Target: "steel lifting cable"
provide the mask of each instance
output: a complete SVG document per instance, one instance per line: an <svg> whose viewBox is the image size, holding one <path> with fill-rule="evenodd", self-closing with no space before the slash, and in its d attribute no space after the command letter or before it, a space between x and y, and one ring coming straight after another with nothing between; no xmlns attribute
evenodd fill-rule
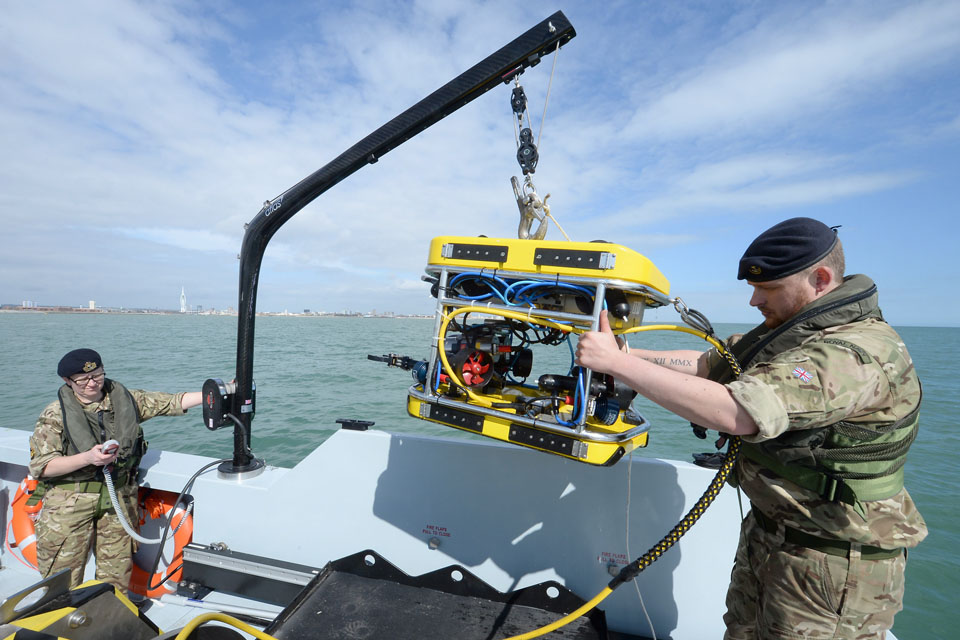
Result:
<svg viewBox="0 0 960 640"><path fill-rule="evenodd" d="M527 108L527 99L522 87L519 82L519 73L514 79L515 87L511 95L511 103L515 118L513 119L515 139L518 149L521 145L521 134L523 130L523 118L525 114L530 135L529 139L535 149L540 147L545 120L559 55L559 42L554 52L551 72L545 97L543 110L540 124L535 142L532 137L532 119ZM550 30L556 30L551 23ZM534 172L532 168L529 173Z"/></svg>
<svg viewBox="0 0 960 640"><path fill-rule="evenodd" d="M548 84L542 116L537 138L537 146L539 148L551 91L557 65L559 54L559 43L555 49L550 78ZM545 206L544 211L545 216L551 220L557 227L560 232L568 242L572 240L554 216L550 212L549 207ZM550 23L551 33L555 28Z"/></svg>
<svg viewBox="0 0 960 640"><path fill-rule="evenodd" d="M540 126L537 138L537 146L539 147L541 138L551 91L557 64L559 52L559 41L554 53L554 57L552 65L551 74L548 82L548 86L545 98L544 108L542 113ZM549 25L553 30L553 24Z"/></svg>
<svg viewBox="0 0 960 640"><path fill-rule="evenodd" d="M741 441L740 436L731 436L723 462L703 494L677 524L658 542L640 557L623 567L616 577L602 590L578 609L552 623L526 633L510 637L505 640L527 640L542 636L566 625L589 612L621 585L635 578L673 546L694 525L713 502L726 482L736 463L740 453ZM731 367L737 377L743 372L740 365L724 344L713 335L713 331L703 314L687 309L678 298L674 301L678 311L682 308L681 317L690 324L689 317L695 322L705 322L710 332L673 325L650 325L632 328L622 333L628 333L651 330L674 330L698 335L715 346Z"/></svg>
<svg viewBox="0 0 960 640"><path fill-rule="evenodd" d="M535 239L542 239L547 230L543 225L547 219L552 220L567 241L572 241L569 236L551 213L548 203L549 193L541 201L531 177L535 171L539 158L539 146L541 142L549 100L556 71L559 54L559 45L554 52L553 61L538 132L535 141L532 130L532 121L527 104L527 98L519 80L519 76L514 77L514 88L511 94L511 106L514 116L513 121L518 163L524 176L522 193L516 178L512 179L515 195L521 210L521 228L519 238L524 239L530 238L529 230L533 216L542 223L538 230ZM556 28L550 23L549 27L553 32ZM525 116L527 126L523 126Z"/></svg>

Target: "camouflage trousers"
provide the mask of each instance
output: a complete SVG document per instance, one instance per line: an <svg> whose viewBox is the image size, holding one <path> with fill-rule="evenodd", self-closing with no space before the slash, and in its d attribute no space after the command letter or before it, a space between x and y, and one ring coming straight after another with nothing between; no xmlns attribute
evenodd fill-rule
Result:
<svg viewBox="0 0 960 640"><path fill-rule="evenodd" d="M784 542L782 525L776 533L766 532L749 513L742 524L739 544L726 600L726 640L811 639L833 639L882 640L893 624L894 616L903 606L905 556L876 560L866 559L854 548L845 558Z"/></svg>
<svg viewBox="0 0 960 640"><path fill-rule="evenodd" d="M100 493L80 493L67 488L53 486L44 493L42 513L36 524L38 566L43 578L65 569L71 570L71 588L82 583L84 570L91 547L96 561L96 579L115 585L125 595L129 587L135 541L124 531L113 509L105 511L100 507ZM129 485L117 489L117 497L127 516L127 520L135 530L138 522L137 485Z"/></svg>

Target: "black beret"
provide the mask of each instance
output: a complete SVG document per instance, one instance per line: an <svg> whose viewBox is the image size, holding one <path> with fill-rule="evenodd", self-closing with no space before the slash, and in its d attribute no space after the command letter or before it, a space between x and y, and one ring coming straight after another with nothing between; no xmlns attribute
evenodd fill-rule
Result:
<svg viewBox="0 0 960 640"><path fill-rule="evenodd" d="M807 217L799 217L786 220L772 227L758 236L748 247L739 262L738 279L762 282L774 280L795 274L819 262L835 247L838 240L836 229L827 226L821 222Z"/></svg>
<svg viewBox="0 0 960 640"><path fill-rule="evenodd" d="M71 351L62 357L59 363L57 372L60 377L67 377L79 373L88 373L102 366L102 361L100 356L95 350L83 348Z"/></svg>

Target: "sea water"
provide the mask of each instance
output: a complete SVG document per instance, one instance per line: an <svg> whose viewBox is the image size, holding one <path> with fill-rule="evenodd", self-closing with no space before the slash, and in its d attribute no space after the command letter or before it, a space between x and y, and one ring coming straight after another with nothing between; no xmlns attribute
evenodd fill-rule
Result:
<svg viewBox="0 0 960 640"><path fill-rule="evenodd" d="M409 373L367 359L367 355L397 354L427 358L434 323L428 319L392 318L261 316L255 320L254 378L257 390L252 445L255 454L275 466L293 466L338 428L337 418L372 420L380 430L468 438L477 436L409 417L405 412L406 390L412 381ZM24 430L24 449L39 412L54 399L61 382L55 373L58 359L71 348L90 347L101 353L107 374L131 388L165 391L199 390L206 378L232 379L236 367L237 317L204 315L64 314L0 312L0 426ZM960 584L960 527L955 460L960 449L960 432L952 423L960 413L956 367L960 357L960 328L902 327L898 330L909 348L923 384L924 396L920 431L906 466L907 487L927 521L931 535L908 557L906 607L897 617L895 630L900 640L954 638L954 619ZM180 418L159 418L143 424L150 447L224 458L232 457L232 428L211 431L203 427L199 407ZM691 460L691 453L711 450L710 441L696 440L687 422L639 398L633 405L652 423L649 446L633 455ZM700 339L677 332L646 332L630 336L631 345L657 349L700 349L706 346ZM565 373L572 357L568 345L536 349L533 372ZM716 325L720 336L748 329L749 325Z"/></svg>

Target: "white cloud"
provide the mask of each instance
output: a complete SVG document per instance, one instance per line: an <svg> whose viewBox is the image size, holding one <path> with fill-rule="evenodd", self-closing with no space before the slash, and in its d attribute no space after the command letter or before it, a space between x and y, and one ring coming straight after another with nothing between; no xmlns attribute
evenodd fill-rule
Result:
<svg viewBox="0 0 960 640"><path fill-rule="evenodd" d="M202 229L160 228L119 228L114 230L104 230L108 232L113 231L121 235L190 251L223 251L237 253L238 238L215 233Z"/></svg>
<svg viewBox="0 0 960 640"><path fill-rule="evenodd" d="M827 203L856 195L869 194L895 188L908 183L917 177L910 174L879 173L857 175L849 174L834 178L826 177L807 179L797 179L778 184L753 185L749 188L740 189L730 185L722 185L730 188L704 188L695 190L671 192L647 201L636 207L623 210L605 220L605 224L635 224L639 222L652 222L682 216L687 217L694 214L767 211L804 205Z"/></svg>
<svg viewBox="0 0 960 640"><path fill-rule="evenodd" d="M820 157L798 153L783 153L781 154L752 154L734 157L719 162L707 163L693 167L688 173L679 177L676 184L679 188L690 191L737 188L780 179L788 179L831 168L839 163L840 159Z"/></svg>
<svg viewBox="0 0 960 640"><path fill-rule="evenodd" d="M420 279L412 280L414 279L402 279L395 281L394 285L398 289L404 291L415 291L421 293L429 289L429 284Z"/></svg>
<svg viewBox="0 0 960 640"><path fill-rule="evenodd" d="M755 29L710 56L702 66L637 110L626 128L627 136L660 140L693 136L754 136L768 128L789 126L799 120L860 99L861 94L882 95L886 86L954 57L960 45L960 5L954 2L910 3L897 11L876 16L859 5L845 9L834 4L811 11L807 17L799 18L793 13L785 23L777 15L760 23Z"/></svg>
<svg viewBox="0 0 960 640"><path fill-rule="evenodd" d="M270 6L220 2L214 8L176 1L148 3L109 0L62 3L54 13L27 3L7 3L0 27L0 135L6 149L0 172L0 208L8 249L0 255L5 299L75 297L61 282L65 259L92 243L97 252L79 252L116 277L94 296L104 304L153 306L172 286L195 281L190 300L208 307L235 304L233 286L243 227L262 206L393 117L543 18L552 10L504 1L290 4L281 12ZM534 181L574 240L604 238L663 252L699 243L721 223L734 228L744 217L846 205L895 220L896 209L878 213L876 193L891 201L915 188L927 217L949 209L957 199L931 182L941 175L955 175L960 5L947 2L762 3L611 3L598 12L594 3L576 0L563 7L579 34L560 54ZM389 307L418 290L430 238L437 235L513 236L519 219L508 178L517 174L508 87L499 87L324 193L280 229L265 252L260 307ZM537 131L551 69L551 58L522 76ZM879 255L894 238L871 238ZM715 254L690 257L710 264Z"/></svg>

